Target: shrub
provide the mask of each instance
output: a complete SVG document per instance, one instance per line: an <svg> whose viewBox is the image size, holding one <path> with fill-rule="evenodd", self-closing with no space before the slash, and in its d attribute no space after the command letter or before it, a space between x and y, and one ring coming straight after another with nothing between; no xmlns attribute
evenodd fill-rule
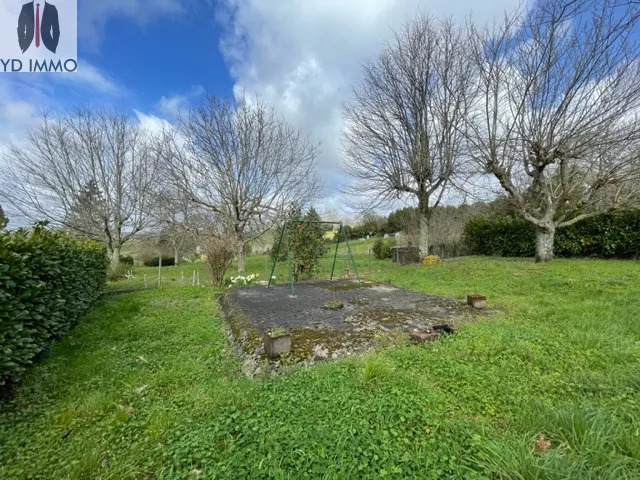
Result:
<svg viewBox="0 0 640 480"><path fill-rule="evenodd" d="M224 277L225 273L232 263L234 255L234 250L231 244L225 240L217 238L211 238L204 244L204 254L206 258L206 264L212 277L213 284L221 287L224 283Z"/></svg>
<svg viewBox="0 0 640 480"><path fill-rule="evenodd" d="M375 258L380 260L387 259L391 259L393 254L392 251L392 247L396 246L396 239L389 239L377 238L372 249Z"/></svg>
<svg viewBox="0 0 640 480"><path fill-rule="evenodd" d="M147 259L143 262L145 266L150 267L155 267L159 266L160 259L161 258L156 256L149 259ZM162 266L174 266L175 264L175 257L163 256L162 259Z"/></svg>
<svg viewBox="0 0 640 480"><path fill-rule="evenodd" d="M128 266L133 266L134 264L134 260L132 256L122 256L122 254L119 258L120 264Z"/></svg>
<svg viewBox="0 0 640 480"><path fill-rule="evenodd" d="M590 218L565 228L557 229L554 241L554 255L561 257L640 258L640 212L626 212ZM532 257L535 253L535 229L531 224L520 218L508 217L494 217L490 218L477 217L466 222L464 240L471 254L517 257Z"/></svg>
<svg viewBox="0 0 640 480"><path fill-rule="evenodd" d="M104 245L95 242L75 240L65 233L48 231L41 223L31 230L21 229L14 232L0 232L0 385L17 381L36 356L48 346L51 341L64 335L77 323L101 294L106 281L108 261Z"/></svg>

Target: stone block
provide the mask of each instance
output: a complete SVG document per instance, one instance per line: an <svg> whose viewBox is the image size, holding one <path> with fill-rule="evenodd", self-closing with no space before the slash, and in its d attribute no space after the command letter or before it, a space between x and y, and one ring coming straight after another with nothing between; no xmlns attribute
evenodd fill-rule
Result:
<svg viewBox="0 0 640 480"><path fill-rule="evenodd" d="M271 336L268 332L263 338L265 350L269 357L274 358L280 357L283 354L289 353L291 350L291 335Z"/></svg>
<svg viewBox="0 0 640 480"><path fill-rule="evenodd" d="M486 297L481 295L473 294L475 295L469 295L467 298L467 304L473 308L478 309L483 309L487 307Z"/></svg>
<svg viewBox="0 0 640 480"><path fill-rule="evenodd" d="M410 338L412 342L417 343L423 343L437 339L440 335L436 332L420 331L416 330L411 333Z"/></svg>

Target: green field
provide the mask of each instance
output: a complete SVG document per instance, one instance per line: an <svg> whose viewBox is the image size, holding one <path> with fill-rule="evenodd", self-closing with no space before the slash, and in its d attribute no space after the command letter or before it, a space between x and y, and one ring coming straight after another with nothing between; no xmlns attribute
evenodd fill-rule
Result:
<svg viewBox="0 0 640 480"><path fill-rule="evenodd" d="M162 286L142 291L107 295L84 321L31 370L9 404L0 411L0 479L203 478L331 478L640 479L640 263L631 261L557 260L545 265L521 259L461 258L430 266L397 267L388 262L372 261L371 272L365 251L357 253L358 266L367 277L430 293L462 298L469 293L485 293L498 314L463 326L458 334L421 347L381 342L376 351L361 357L344 359L253 381L241 376L241 362L229 347L211 287L182 286L180 271L189 279L194 265L164 268ZM136 269L136 279L109 287L113 290L141 286L141 276L156 273L156 269ZM248 264L249 273L264 273L265 258L252 256ZM538 434L551 443L535 449Z"/></svg>

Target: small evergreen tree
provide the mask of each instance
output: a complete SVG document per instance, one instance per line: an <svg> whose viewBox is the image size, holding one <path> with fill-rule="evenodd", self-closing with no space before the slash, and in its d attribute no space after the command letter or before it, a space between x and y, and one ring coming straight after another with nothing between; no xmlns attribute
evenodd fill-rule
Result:
<svg viewBox="0 0 640 480"><path fill-rule="evenodd" d="M106 236L104 221L105 214L104 213L106 208L104 198L95 180L90 180L78 193L75 198L67 218L67 224L71 225L72 229L89 238L99 241L104 241Z"/></svg>
<svg viewBox="0 0 640 480"><path fill-rule="evenodd" d="M5 214L1 206L0 207L0 230L4 229L8 223L8 219Z"/></svg>
<svg viewBox="0 0 640 480"><path fill-rule="evenodd" d="M322 224L309 222L321 222L321 217L314 208L310 208L303 216L300 209L294 209L288 220L288 234L294 280L313 278L318 272L321 259L328 252L328 246L324 239L325 230ZM283 239L278 256L278 261L287 261L285 240ZM272 259L276 256L278 246L277 241L272 248Z"/></svg>

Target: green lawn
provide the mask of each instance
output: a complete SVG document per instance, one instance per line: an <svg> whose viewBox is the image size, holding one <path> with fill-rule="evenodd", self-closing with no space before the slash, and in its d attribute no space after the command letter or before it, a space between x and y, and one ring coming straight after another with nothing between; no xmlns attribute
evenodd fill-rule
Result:
<svg viewBox="0 0 640 480"><path fill-rule="evenodd" d="M396 267L387 262L373 262L371 278L391 281L400 286L461 298L470 293L484 293L501 314L464 326L458 334L428 345L381 349L365 356L328 363L253 382L240 376L241 363L228 346L211 288L183 286L175 279L182 267L167 269L166 287L107 296L67 339L59 343L27 376L12 402L0 412L0 478L115 478L292 478L402 478L640 479L640 263L628 261L559 260L543 265L527 260L467 258L450 260L434 266ZM539 432L552 443L542 454L532 451ZM250 269L264 268L258 256L249 261ZM368 259L361 253L358 262L367 266Z"/></svg>

